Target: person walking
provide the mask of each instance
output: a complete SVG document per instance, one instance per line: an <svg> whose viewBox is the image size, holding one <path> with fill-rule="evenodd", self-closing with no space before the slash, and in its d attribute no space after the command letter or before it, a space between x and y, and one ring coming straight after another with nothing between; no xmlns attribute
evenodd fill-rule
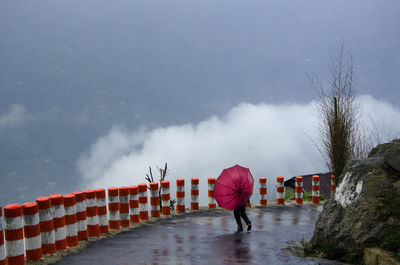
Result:
<svg viewBox="0 0 400 265"><path fill-rule="evenodd" d="M250 231L252 227L249 219L246 213L246 203L249 203L249 200L253 192L254 180L253 176L251 174L249 169L238 165L234 166L226 169L225 168L215 181L213 195L219 207L229 210L234 211L234 216L237 223L237 231L240 232L244 230L241 221L242 217L247 226L247 231Z"/></svg>
<svg viewBox="0 0 400 265"><path fill-rule="evenodd" d="M243 230L242 221L241 223L241 219L242 217L247 226L247 231L250 231L252 228L251 222L248 217L246 213L246 204L244 204L238 207L239 208L234 209L234 215L237 225L237 232L242 232ZM249 201L248 202L249 204Z"/></svg>

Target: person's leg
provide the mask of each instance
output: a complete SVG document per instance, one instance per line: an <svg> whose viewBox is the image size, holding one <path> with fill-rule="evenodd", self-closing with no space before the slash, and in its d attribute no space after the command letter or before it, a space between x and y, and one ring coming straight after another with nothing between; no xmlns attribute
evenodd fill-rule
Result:
<svg viewBox="0 0 400 265"><path fill-rule="evenodd" d="M250 231L252 227L251 224L251 222L248 217L246 213L246 206L244 206L240 208L240 215L243 219L247 225L248 227L247 226L247 231Z"/></svg>
<svg viewBox="0 0 400 265"><path fill-rule="evenodd" d="M238 232L243 231L242 222L241 224L240 215L241 215L239 209L235 209L234 211L234 215L237 225L237 230Z"/></svg>
<svg viewBox="0 0 400 265"><path fill-rule="evenodd" d="M246 213L246 206L241 207L239 208L240 210L240 215L248 226L249 223L251 223Z"/></svg>

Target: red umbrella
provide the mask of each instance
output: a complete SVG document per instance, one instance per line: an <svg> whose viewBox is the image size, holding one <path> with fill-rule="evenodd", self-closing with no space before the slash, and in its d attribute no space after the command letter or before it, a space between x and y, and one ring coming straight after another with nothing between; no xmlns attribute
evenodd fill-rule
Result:
<svg viewBox="0 0 400 265"><path fill-rule="evenodd" d="M215 199L220 207L230 210L233 210L246 203L252 194L254 181L249 169L238 165L223 170L219 177L216 179L214 189L214 195Z"/></svg>

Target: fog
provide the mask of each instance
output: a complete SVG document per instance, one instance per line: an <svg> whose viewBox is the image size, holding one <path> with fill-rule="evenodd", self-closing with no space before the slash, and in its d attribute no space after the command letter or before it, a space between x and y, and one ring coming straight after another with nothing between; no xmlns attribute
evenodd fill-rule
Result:
<svg viewBox="0 0 400 265"><path fill-rule="evenodd" d="M319 133L316 129L318 124L316 107L314 101L307 104L258 104L242 103L236 106L223 115L210 117L201 122L167 126L148 130L129 131L116 126L107 134L99 139L86 154L81 157L78 163L79 170L86 181L82 188L89 188L136 185L145 182L144 177L151 165L156 181L159 175L155 166L161 167L168 161L169 173L166 179L172 182L172 194L174 198L176 178L185 178L188 195L190 190L190 178L196 177L200 179L200 202L205 206L207 199L207 177L218 177L223 169L238 164L250 168L254 178L267 177L270 199L275 197L276 176L284 176L285 180L294 176L328 171L315 145L320 145ZM370 96L362 96L357 99L364 114L361 125L365 129L377 129L382 135L382 141L390 140L399 135L400 129L400 109L386 102L377 100ZM257 195L258 182L254 193ZM258 200L258 195L252 198Z"/></svg>
<svg viewBox="0 0 400 265"><path fill-rule="evenodd" d="M398 33L400 2L396 0L379 1L371 0L256 0L251 2L242 0L167 0L49 0L27 1L1 0L0 8L0 204L31 201L37 197L54 193L70 193L93 180L93 184L106 185L105 179L118 175L117 162L123 156L150 160L139 163L135 174L144 174L148 166L162 166L164 160L169 162L171 177L190 173L195 167L207 163L215 166L197 174L212 175L232 163L254 163L253 168L267 168L270 159L269 146L276 146L276 141L261 143L245 143L235 134L230 134L228 129L239 116L231 114L236 110L265 109L270 123L276 123L277 128L291 128L296 119L280 117L279 112L286 107L304 110L316 96L305 73L312 73L324 80L329 76L328 64L344 42L346 51L352 55L354 62L354 79L358 95L370 95L377 102L399 106L400 90L400 37ZM289 169L286 162L273 172L261 171L253 174L298 174L319 169L319 155L304 145L316 135L306 126L302 124L299 134L288 139L293 145L293 154L284 154L286 159L305 150L314 158L305 158L303 168ZM186 152L188 147L203 152L196 144L201 142L209 147L220 138L224 144L208 155L217 154L225 158L218 162L202 156L176 158L177 152L165 142L158 142L156 135L171 134L174 127L183 137L174 144ZM232 151L242 148L251 148L239 157L222 151L223 147ZM258 134L272 133L265 139L272 139L276 132L269 127L259 127ZM146 145L163 146L167 151L150 153ZM252 126L261 122L261 113L258 121L247 118ZM203 126L210 127L209 134L199 132ZM388 118L384 111L379 111L380 119ZM214 125L227 132L223 137ZM265 146L265 154L254 155ZM96 150L106 150L101 158ZM314 119L301 122L311 125Z"/></svg>

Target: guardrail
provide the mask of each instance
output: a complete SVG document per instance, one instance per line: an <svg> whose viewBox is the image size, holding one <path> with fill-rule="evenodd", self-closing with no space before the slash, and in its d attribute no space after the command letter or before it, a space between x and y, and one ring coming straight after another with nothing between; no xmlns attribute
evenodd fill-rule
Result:
<svg viewBox="0 0 400 265"><path fill-rule="evenodd" d="M4 207L4 231L2 211L0 206L0 265L11 264L19 265L29 261L40 260L43 255L52 254L58 251L64 251L69 248L78 246L78 242L87 240L91 237L97 238L111 230L118 230L122 228L131 226L140 222L146 222L149 218L147 185L143 183L136 186L118 188L114 187L108 188L108 208L106 198L106 193L104 189L77 191L66 195L54 194L48 197L38 197L35 202L29 202L22 205L16 204L11 204ZM159 182L150 183L150 215L154 218L160 218L160 215L167 216L171 215L170 206L170 181L161 181L159 198ZM176 213L185 212L185 179L176 179ZM191 210L199 210L199 178L191 178ZM259 191L260 205L267 208L267 180L264 176L258 179L260 186ZM213 194L215 178L208 178L208 205L210 209L217 208ZM285 204L283 179L280 175L277 179L277 204ZM302 205L303 201L302 196L303 192L302 177L297 177L295 192L296 204ZM319 178L316 174L313 178L312 195L312 203L319 204ZM332 175L332 191L334 188L334 179Z"/></svg>

